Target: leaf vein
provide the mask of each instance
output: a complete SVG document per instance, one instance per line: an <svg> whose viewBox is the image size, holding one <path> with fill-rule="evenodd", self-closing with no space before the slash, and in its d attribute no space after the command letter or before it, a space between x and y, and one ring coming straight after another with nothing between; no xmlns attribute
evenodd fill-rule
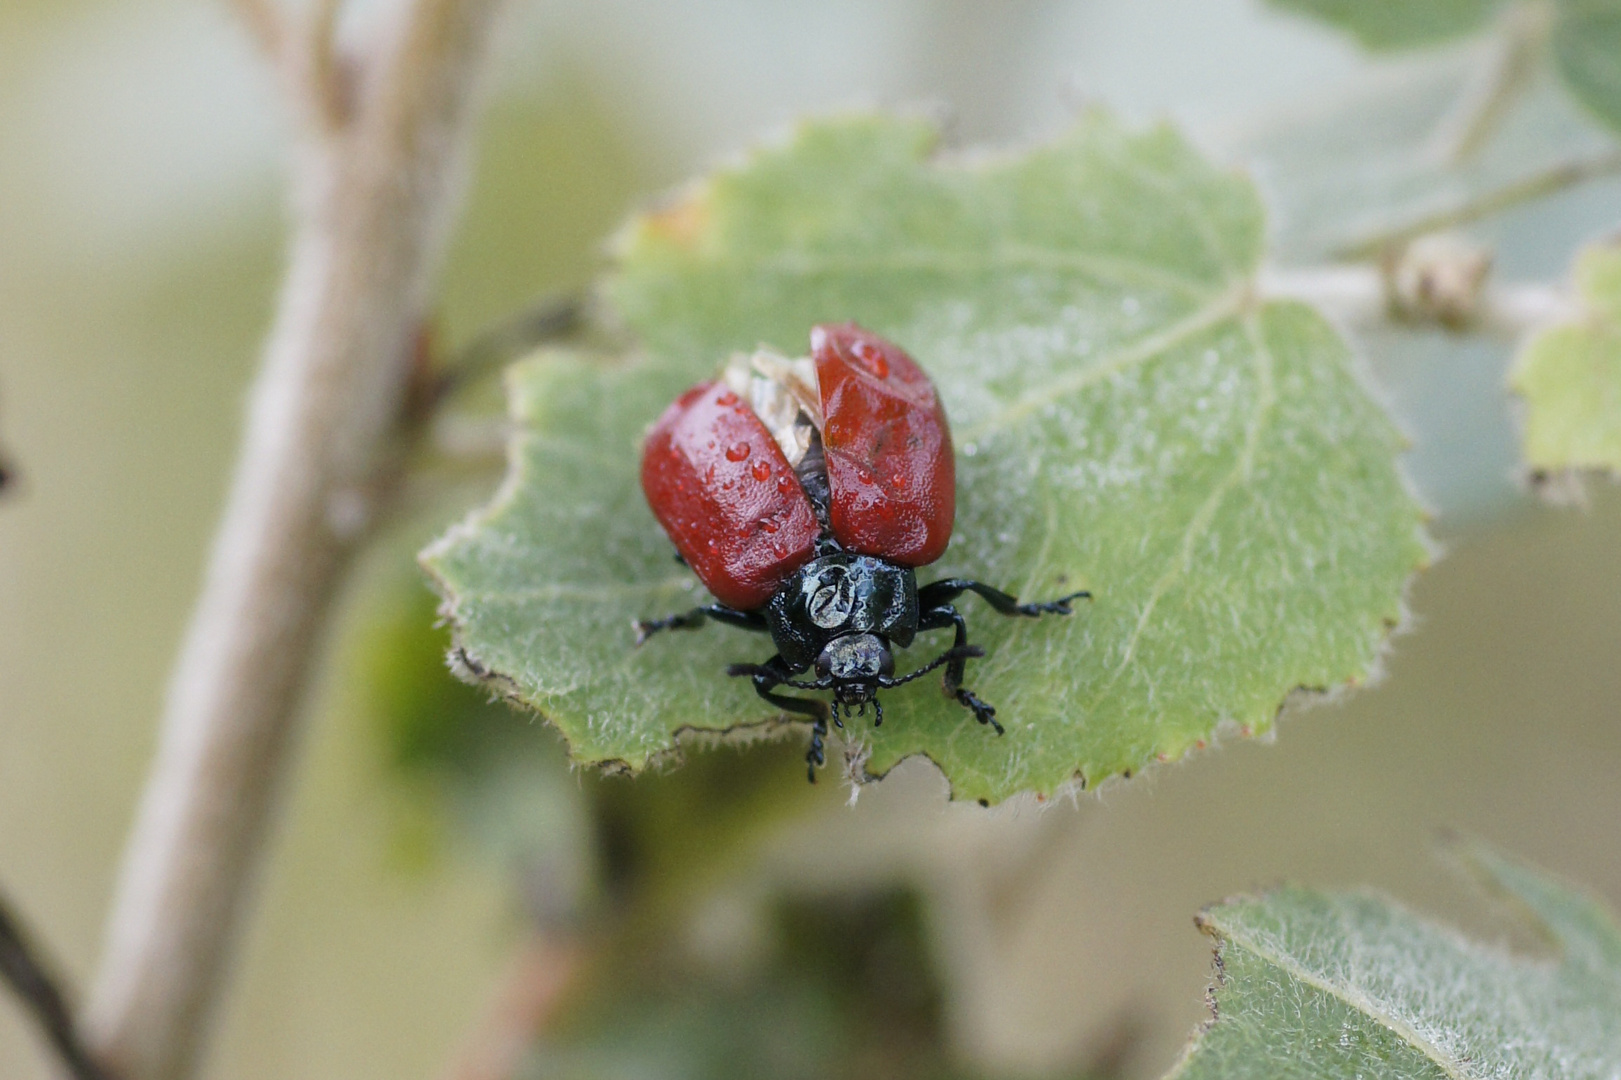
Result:
<svg viewBox="0 0 1621 1080"><path fill-rule="evenodd" d="M1245 300L1245 291L1236 289L1223 294L1211 303L1163 329L1133 341L1114 353L1064 378L1054 379L1025 394L967 431L965 440L975 441L994 431L999 430L1061 399L1079 393L1111 376L1135 366L1159 358L1187 340L1237 313Z"/></svg>
<svg viewBox="0 0 1621 1080"><path fill-rule="evenodd" d="M1111 692L1134 658L1136 649L1159 602L1175 583L1186 574L1192 562L1194 547L1207 530L1229 495L1252 472L1263 436L1269 424L1276 402L1276 392L1273 377L1274 359L1251 312L1244 320L1245 332L1250 339L1259 392L1256 407L1246 430L1244 445L1233 465L1190 519L1171 561L1152 587L1125 646L1120 660L1090 704L1088 711L1093 711Z"/></svg>

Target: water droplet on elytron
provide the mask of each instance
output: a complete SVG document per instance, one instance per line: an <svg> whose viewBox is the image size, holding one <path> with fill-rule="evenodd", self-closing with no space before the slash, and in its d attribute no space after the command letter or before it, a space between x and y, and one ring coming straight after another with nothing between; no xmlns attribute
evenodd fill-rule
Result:
<svg viewBox="0 0 1621 1080"><path fill-rule="evenodd" d="M728 460L735 462L740 462L749 457L751 450L750 446L745 442L739 442L733 444L726 449L725 454Z"/></svg>
<svg viewBox="0 0 1621 1080"><path fill-rule="evenodd" d="M886 378L889 372L889 365L880 348L868 341L861 340L854 343L851 350L856 359L872 374L878 378Z"/></svg>
<svg viewBox="0 0 1621 1080"><path fill-rule="evenodd" d="M795 488L795 481L790 477L785 475L778 478L777 488L780 493L784 494L788 494Z"/></svg>
<svg viewBox="0 0 1621 1080"><path fill-rule="evenodd" d="M770 479L772 471L770 463L762 459L756 461L751 468L752 474L757 481L763 482Z"/></svg>
<svg viewBox="0 0 1621 1080"><path fill-rule="evenodd" d="M736 394L729 389L717 398L717 404L724 407L730 407L738 402L738 398Z"/></svg>

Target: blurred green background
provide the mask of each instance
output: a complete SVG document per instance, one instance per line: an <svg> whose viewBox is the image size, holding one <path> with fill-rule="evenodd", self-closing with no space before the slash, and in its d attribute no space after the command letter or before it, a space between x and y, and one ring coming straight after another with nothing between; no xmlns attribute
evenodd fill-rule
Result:
<svg viewBox="0 0 1621 1080"><path fill-rule="evenodd" d="M1190 924L1200 904L1286 878L1327 886L1367 883L1470 926L1491 926L1433 854L1437 828L1475 833L1621 901L1621 722L1621 499L1598 487L1588 509L1545 509L1515 487L1512 412L1502 393L1505 345L1386 331L1360 342L1374 379L1416 441L1409 463L1449 554L1412 589L1412 631L1394 642L1383 684L1340 701L1292 711L1272 745L1237 743L1059 806L948 806L933 768L916 761L862 793L796 781L798 748L705 752L661 779L600 781L563 772L549 731L489 709L442 678L410 552L493 484L493 460L438 470L350 588L209 1068L230 1078L439 1076L458 1055L534 923L615 938L560 1027L574 1039L531 1062L572 1075L705 1074L706 1060L766 1070L737 1051L766 1029L812 1073L867 1037L851 1018L882 1016L872 1043L915 1048L913 1066L975 1074L1161 1073L1202 1014L1210 948ZM150 755L165 677L198 582L279 275L283 130L271 82L223 7L204 0L10 0L0 8L0 442L21 476L0 504L0 880L80 985L90 976L122 842ZM1417 169L1410 149L1463 78L1472 48L1372 63L1340 39L1242 0L886 0L798 5L772 0L608 0L590 5L520 0L506 27L470 199L444 279L440 337L451 347L545 292L590 281L605 237L636 204L809 111L887 104L943 110L957 145L1018 143L1057 131L1081 102L1104 101L1136 121L1172 116L1218 158L1252 171L1275 203L1279 252L1315 259L1334 230L1478 181ZM1557 278L1575 242L1613 227L1621 186L1600 182L1481 227L1507 276ZM1554 95L1534 93L1510 119L1496 154L1508 163L1590 147L1599 137ZM0 1076L46 1077L38 1045L9 1000L0 1000ZM653 954L677 956L634 1002L622 990ZM472 396L461 430L488 430L488 397Z"/></svg>

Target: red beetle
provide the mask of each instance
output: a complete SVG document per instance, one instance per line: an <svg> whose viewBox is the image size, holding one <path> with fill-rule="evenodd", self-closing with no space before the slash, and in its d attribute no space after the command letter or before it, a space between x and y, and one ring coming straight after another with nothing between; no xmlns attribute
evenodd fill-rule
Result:
<svg viewBox="0 0 1621 1080"><path fill-rule="evenodd" d="M946 692L1002 735L994 709L961 685L967 660L984 654L968 642L965 620L952 604L964 591L976 592L1004 616L1068 614L1080 591L1051 602L1020 604L1015 597L977 581L952 577L919 588L913 569L937 561L950 540L955 507L954 459L948 421L930 379L903 349L849 322L812 328L810 359L790 360L764 351L734 361L720 380L692 387L663 412L644 442L641 478L647 501L680 554L719 602L660 619L635 622L638 644L662 629L697 629L707 618L772 636L778 653L763 664L733 664L727 674L751 677L758 695L780 708L814 719L808 773L823 762L827 720L875 706L875 725L883 722L877 691L898 686L944 665ZM908 648L919 630L955 628L954 645L925 665L897 678L890 646ZM833 703L777 693L778 686L833 691ZM814 666L815 681L794 679Z"/></svg>

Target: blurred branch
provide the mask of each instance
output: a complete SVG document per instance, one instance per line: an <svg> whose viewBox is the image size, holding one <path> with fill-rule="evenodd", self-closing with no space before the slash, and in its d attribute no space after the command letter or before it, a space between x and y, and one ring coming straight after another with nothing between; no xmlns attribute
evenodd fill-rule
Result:
<svg viewBox="0 0 1621 1080"><path fill-rule="evenodd" d="M571 934L537 931L523 944L498 989L488 1014L446 1071L444 1080L512 1080L530 1048L547 1027L584 957L584 947Z"/></svg>
<svg viewBox="0 0 1621 1080"><path fill-rule="evenodd" d="M427 403L432 408L466 387L500 370L523 353L546 343L568 337L582 326L586 303L576 295L563 295L545 298L506 322L481 335L460 351L436 378Z"/></svg>
<svg viewBox="0 0 1621 1080"><path fill-rule="evenodd" d="M268 59L275 61L282 56L287 38L286 28L282 13L275 0L229 0L232 6L253 42Z"/></svg>
<svg viewBox="0 0 1621 1080"><path fill-rule="evenodd" d="M36 1022L73 1080L111 1080L111 1076L94 1061L79 1037L61 984L26 933L4 896L0 894L0 976L12 989Z"/></svg>
<svg viewBox="0 0 1621 1080"><path fill-rule="evenodd" d="M1373 264L1354 264L1285 270L1271 270L1262 274L1257 288L1264 297L1298 299L1312 304L1348 327L1361 328L1394 322L1435 323L1459 331L1482 331L1511 340L1569 315L1574 307L1568 295L1556 287L1531 283L1482 285L1466 317L1452 320L1418 306L1403 310L1395 303L1388 273Z"/></svg>
<svg viewBox="0 0 1621 1080"><path fill-rule="evenodd" d="M1558 163L1542 171L1472 197L1456 205L1416 219L1394 228L1373 233L1345 244L1333 254L1336 259L1351 261L1381 257L1423 235L1469 224L1528 202L1555 194L1589 181L1621 174L1621 152L1611 152L1588 159Z"/></svg>
<svg viewBox="0 0 1621 1080"><path fill-rule="evenodd" d="M196 611L170 683L158 750L126 852L109 922L106 950L85 1020L92 1046L128 1080L181 1080L191 1074L217 999L278 789L296 738L296 722L345 568L397 486L398 459L408 426L413 347L457 197L478 79L500 0L406 0L353 75L352 107L333 114L304 107L323 93L309 83L329 62L277 56L310 96L289 101L300 137L293 170L294 234L280 304L253 392L238 465ZM238 2L255 34L264 38L268 6ZM330 39L331 17L317 13L307 44Z"/></svg>
<svg viewBox="0 0 1621 1080"><path fill-rule="evenodd" d="M314 0L307 31L309 66L308 86L317 115L329 130L339 130L347 121L353 106L351 75L339 50L337 39L337 24L343 0Z"/></svg>
<svg viewBox="0 0 1621 1080"><path fill-rule="evenodd" d="M1492 54L1461 98L1456 109L1444 117L1434 137L1435 155L1440 162L1456 167L1474 157L1490 138L1515 101L1530 84L1546 54L1548 37L1552 27L1552 5L1540 3L1515 3L1507 6L1500 17L1498 31L1491 42Z"/></svg>

